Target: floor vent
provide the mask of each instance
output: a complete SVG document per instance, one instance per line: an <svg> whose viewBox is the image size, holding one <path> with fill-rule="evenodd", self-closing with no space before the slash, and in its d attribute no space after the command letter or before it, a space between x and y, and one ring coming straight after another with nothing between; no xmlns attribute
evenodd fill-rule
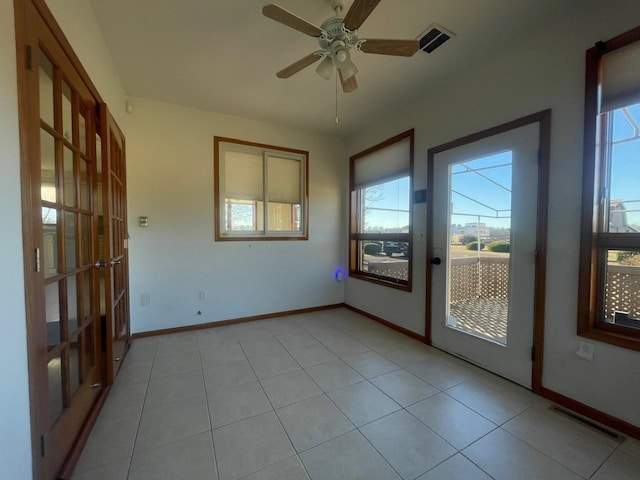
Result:
<svg viewBox="0 0 640 480"><path fill-rule="evenodd" d="M554 405L553 405L548 408L556 413L564 416L580 423L599 433L603 434L609 438L621 443L626 439L623 436L596 423L575 413L570 410Z"/></svg>
<svg viewBox="0 0 640 480"><path fill-rule="evenodd" d="M420 43L420 49L427 53L431 53L455 35L443 27L434 23L430 27L417 37Z"/></svg>

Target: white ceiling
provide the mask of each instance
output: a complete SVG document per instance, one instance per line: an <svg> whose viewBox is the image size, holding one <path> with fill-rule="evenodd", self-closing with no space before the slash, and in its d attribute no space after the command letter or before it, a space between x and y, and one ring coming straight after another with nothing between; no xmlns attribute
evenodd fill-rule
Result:
<svg viewBox="0 0 640 480"><path fill-rule="evenodd" d="M288 79L277 79L276 72L317 49L317 40L262 16L262 6L275 2L266 0L90 0L128 95L140 97L342 136L350 135L389 112L409 103L440 82L465 71L538 30L555 17L568 14L581 0L383 0L359 30L360 38L414 39L433 23L438 23L457 35L430 55L420 51L410 58L356 53L351 56L359 70L357 91L348 94L338 93L340 124L335 123L335 74L329 82L318 76L313 65ZM326 0L274 0L277 4L318 26L333 13ZM345 0L345 11L353 1Z"/></svg>

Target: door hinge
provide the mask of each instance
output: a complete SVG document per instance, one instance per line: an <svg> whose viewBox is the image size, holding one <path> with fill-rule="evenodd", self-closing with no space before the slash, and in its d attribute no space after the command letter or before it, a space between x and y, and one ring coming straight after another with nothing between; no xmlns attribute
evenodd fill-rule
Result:
<svg viewBox="0 0 640 480"><path fill-rule="evenodd" d="M535 355L535 346L532 346L531 349L531 361L535 361L536 356Z"/></svg>
<svg viewBox="0 0 640 480"><path fill-rule="evenodd" d="M35 272L40 272L41 270L41 265L40 248L36 248L34 252L34 254Z"/></svg>
<svg viewBox="0 0 640 480"><path fill-rule="evenodd" d="M28 70L32 70L32 48L30 45L26 45L25 60L25 65Z"/></svg>
<svg viewBox="0 0 640 480"><path fill-rule="evenodd" d="M46 458L46 443L45 436L43 433L40 438L40 442L41 456L44 458Z"/></svg>

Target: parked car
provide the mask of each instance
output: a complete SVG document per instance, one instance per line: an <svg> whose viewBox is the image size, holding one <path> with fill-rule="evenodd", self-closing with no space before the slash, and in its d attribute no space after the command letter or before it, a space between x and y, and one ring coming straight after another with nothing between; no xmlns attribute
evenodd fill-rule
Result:
<svg viewBox="0 0 640 480"><path fill-rule="evenodd" d="M388 257L392 257L395 254L401 254L405 257L409 256L408 255L408 251L409 247L408 242L389 241L385 241L383 245L383 251Z"/></svg>

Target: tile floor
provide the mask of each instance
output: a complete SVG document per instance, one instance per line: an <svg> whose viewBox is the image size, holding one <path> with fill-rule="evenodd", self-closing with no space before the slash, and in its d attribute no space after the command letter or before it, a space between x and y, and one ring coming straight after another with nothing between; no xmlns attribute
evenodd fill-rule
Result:
<svg viewBox="0 0 640 480"><path fill-rule="evenodd" d="M549 403L526 390L345 309L338 309L198 331L135 340L78 463L72 480L231 480L446 479L564 479L623 480L640 479L640 442L628 438L621 444L548 410Z"/></svg>

